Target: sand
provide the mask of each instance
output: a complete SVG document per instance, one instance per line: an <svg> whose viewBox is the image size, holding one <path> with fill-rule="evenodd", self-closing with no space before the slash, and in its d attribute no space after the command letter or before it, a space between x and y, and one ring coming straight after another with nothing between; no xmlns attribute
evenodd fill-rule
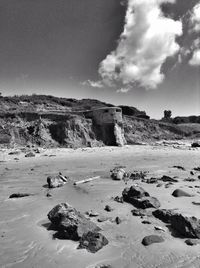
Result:
<svg viewBox="0 0 200 268"><path fill-rule="evenodd" d="M115 147L110 147L79 149L55 149L41 150L41 153L31 158L25 158L23 153L16 155L8 155L9 150L1 150L0 163L0 178L1 182L0 197L0 267L39 267L92 268L101 264L109 264L116 268L147 268L200 267L200 245L188 246L184 243L185 239L173 236L165 224L153 217L146 217L142 218L132 216L131 210L135 207L126 203L120 204L112 199L117 195L121 195L122 191L126 186L124 181L112 181L109 170L119 165L124 166L126 171L132 171L136 170L149 172L148 177L161 177L162 175L177 176L180 181L167 188L163 187L156 187L156 184L149 184L139 181L129 181L127 186L137 183L151 194L159 199L162 208L175 208L179 211L200 218L200 207L191 203L200 201L200 189L193 186L200 186L200 181L198 177L200 173L196 172L194 176L190 176L190 171L195 167L200 166L200 150L196 149L191 150L189 145L185 144L167 144L126 146L121 148ZM102 233L108 238L109 244L95 254L90 253L84 249L77 250L78 243L66 240L52 239L53 231L48 230L49 222L47 218L47 213L60 202L67 202L83 213L92 209L101 215L108 216L113 220L117 215L123 221L118 225L111 220L101 223L97 223L102 229ZM57 175L59 171L69 177L70 181L60 188L51 190L52 197L47 197L46 179L48 175ZM162 235L166 241L146 247L141 244L143 237L152 234ZM177 187L195 195L192 197L174 198L171 194ZM73 182L79 180L100 175L101 179L74 187ZM9 195L16 192L29 193L34 195L17 199L8 199ZM111 213L104 210L105 205L109 205L114 209ZM191 183L183 180L189 177L193 177L197 180ZM173 167L174 165L184 166L186 172ZM165 232L155 230L153 226L161 226ZM152 224L142 224L143 219L148 219ZM98 220L93 218L94 222Z"/></svg>

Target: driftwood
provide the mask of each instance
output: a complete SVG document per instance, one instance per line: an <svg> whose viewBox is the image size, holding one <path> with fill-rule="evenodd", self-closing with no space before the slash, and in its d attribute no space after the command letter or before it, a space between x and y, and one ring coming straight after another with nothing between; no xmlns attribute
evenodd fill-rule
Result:
<svg viewBox="0 0 200 268"><path fill-rule="evenodd" d="M86 183L92 181L96 179L99 179L101 177L99 176L95 176L97 177L93 177L86 179L75 182L74 181L74 185L76 185Z"/></svg>

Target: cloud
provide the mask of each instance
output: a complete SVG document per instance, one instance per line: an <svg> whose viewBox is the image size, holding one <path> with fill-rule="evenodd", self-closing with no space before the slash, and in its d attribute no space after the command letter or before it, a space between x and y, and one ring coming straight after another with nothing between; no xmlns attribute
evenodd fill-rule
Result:
<svg viewBox="0 0 200 268"><path fill-rule="evenodd" d="M199 3L193 8L192 13L190 20L190 23L193 31L198 32L200 31L200 3Z"/></svg>
<svg viewBox="0 0 200 268"><path fill-rule="evenodd" d="M176 36L180 36L182 33L182 23L166 17L162 13L160 5L166 2L174 3L176 0L128 0L128 4L126 13L124 29L119 39L117 48L108 55L100 64L99 73L104 83L110 86L120 83L127 89L127 85L132 85L136 83L145 88L155 88L164 80L164 75L161 71L161 68L167 57L175 55L179 50L179 46L176 42Z"/></svg>
<svg viewBox="0 0 200 268"><path fill-rule="evenodd" d="M104 86L102 82L103 81L94 81L89 80L82 82L82 85L85 85L97 88L102 88Z"/></svg>
<svg viewBox="0 0 200 268"><path fill-rule="evenodd" d="M195 66L199 66L200 64L200 49L196 49L193 53L192 57L189 62L189 64Z"/></svg>
<svg viewBox="0 0 200 268"><path fill-rule="evenodd" d="M131 89L127 87L128 88L121 88L116 91L118 93L126 93L130 91Z"/></svg>

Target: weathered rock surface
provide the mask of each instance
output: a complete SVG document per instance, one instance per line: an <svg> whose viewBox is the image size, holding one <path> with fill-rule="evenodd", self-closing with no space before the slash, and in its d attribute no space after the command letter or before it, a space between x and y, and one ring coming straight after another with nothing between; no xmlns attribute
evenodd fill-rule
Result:
<svg viewBox="0 0 200 268"><path fill-rule="evenodd" d="M200 244L200 240L198 239L189 239L185 240L185 243L190 246L192 246Z"/></svg>
<svg viewBox="0 0 200 268"><path fill-rule="evenodd" d="M49 188L53 188L62 187L67 181L68 180L63 178L65 177L59 175L55 177L53 176L48 176L47 179L47 183Z"/></svg>
<svg viewBox="0 0 200 268"><path fill-rule="evenodd" d="M78 240L82 237L84 233L88 233L89 231L94 232L98 232L100 229L97 225L88 219L83 215L75 209L69 205L65 203L61 203L56 206L48 213L48 217L49 219L55 227L58 233L57 234L58 237L64 239Z"/></svg>
<svg viewBox="0 0 200 268"><path fill-rule="evenodd" d="M108 244L108 241L105 236L98 232L93 232L89 231L89 232L83 234L83 235L80 240L80 245L79 243L78 249L82 249L84 248L88 250L90 252L94 253L101 249L104 246Z"/></svg>
<svg viewBox="0 0 200 268"><path fill-rule="evenodd" d="M142 241L142 243L144 246L148 246L154 243L159 243L164 242L164 240L162 236L154 235L151 235L144 237Z"/></svg>
<svg viewBox="0 0 200 268"><path fill-rule="evenodd" d="M134 209L131 211L133 216L137 216L142 217L146 215L146 211L142 209Z"/></svg>
<svg viewBox="0 0 200 268"><path fill-rule="evenodd" d="M26 158L31 157L35 157L35 154L32 152L30 152L26 154L25 157L28 157Z"/></svg>
<svg viewBox="0 0 200 268"><path fill-rule="evenodd" d="M125 188L122 193L123 198L126 202L130 203L135 206L135 207L144 209L153 207L154 208L159 208L160 206L160 202L154 197L150 197L149 193L145 191L142 187L136 186L132 186L129 188Z"/></svg>
<svg viewBox="0 0 200 268"><path fill-rule="evenodd" d="M191 217L185 216L176 212L173 210L160 209L153 212L153 215L161 220L166 223L170 223L172 228L180 235L187 238L200 238L200 219L198 219L195 217Z"/></svg>
<svg viewBox="0 0 200 268"><path fill-rule="evenodd" d="M177 197L190 197L194 196L180 189L177 189L173 191L172 196Z"/></svg>
<svg viewBox="0 0 200 268"><path fill-rule="evenodd" d="M116 169L115 167L112 171L111 169L111 178L114 180L122 180L123 179L125 174L125 170L121 168L116 167Z"/></svg>

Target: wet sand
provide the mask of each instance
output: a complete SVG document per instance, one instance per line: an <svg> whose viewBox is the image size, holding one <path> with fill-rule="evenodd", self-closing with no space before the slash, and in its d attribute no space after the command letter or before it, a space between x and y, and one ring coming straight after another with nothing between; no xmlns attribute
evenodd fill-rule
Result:
<svg viewBox="0 0 200 268"><path fill-rule="evenodd" d="M121 204L114 201L112 197L120 195L126 186L124 181L112 181L109 170L119 165L125 166L125 171L149 171L148 177L159 177L163 175L178 176L179 181L168 188L163 186L158 188L155 184L149 184L139 181L129 181L127 186L137 183L153 196L157 197L161 204L161 208L175 208L179 211L200 218L200 207L193 205L191 201L200 202L200 189L194 186L200 186L199 173L194 174L195 182L187 182L183 179L190 177L190 171L195 167L200 166L200 149L189 150L189 146L182 145L173 147L160 145L154 146L145 145L143 146L126 146L122 148L113 147L78 149L57 149L43 150L33 158L25 158L23 152L19 155L8 155L8 150L2 150L0 160L0 178L1 182L0 195L0 267L42 267L93 268L99 264L109 264L116 268L148 268L199 267L200 259L200 245L190 247L185 244L183 239L173 236L165 224L153 217L147 218L152 223L148 225L141 224L142 219L132 216L131 210L135 207L125 203ZM122 220L121 225L111 221L97 223L102 229L102 233L109 239L109 244L95 254L90 253L85 250L77 250L78 243L66 240L52 239L53 231L48 230L49 222L46 214L56 205L62 202L67 202L83 213L92 209L101 215L108 216L113 219L118 215ZM57 175L59 171L69 177L70 181L60 188L51 190L52 197L47 197L46 179L48 175ZM165 242L158 244L154 244L145 248L141 243L143 237L151 234L163 235ZM174 198L171 194L175 188L181 188L190 193L194 193L193 197ZM98 175L102 178L75 187L72 182ZM8 199L9 195L18 192L34 194L32 196L16 199ZM109 205L114 209L111 213L104 210L105 205ZM186 172L172 167L174 165L184 166ZM154 226L160 226L164 228L165 232L154 230ZM19 161L13 159L17 157ZM93 218L94 222L98 220Z"/></svg>

